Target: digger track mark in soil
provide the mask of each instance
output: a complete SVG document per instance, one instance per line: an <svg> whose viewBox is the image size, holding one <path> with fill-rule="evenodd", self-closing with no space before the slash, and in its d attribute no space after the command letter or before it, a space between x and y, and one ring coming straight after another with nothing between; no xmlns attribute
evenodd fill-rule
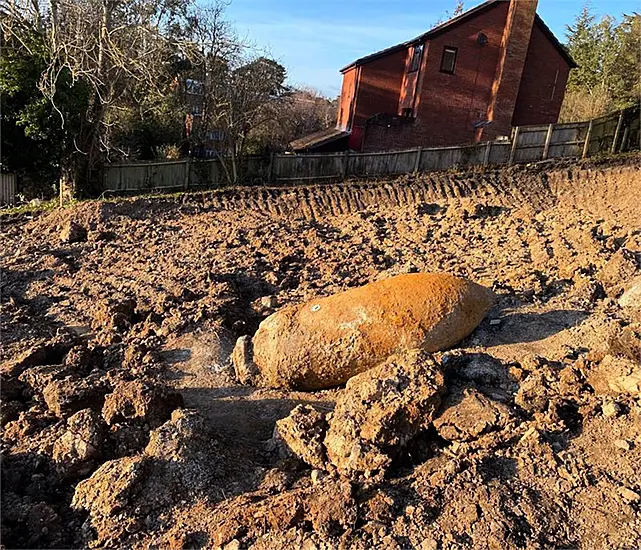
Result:
<svg viewBox="0 0 641 550"><path fill-rule="evenodd" d="M528 202L539 208L549 204L553 196L544 178L533 176L528 178L527 185L515 186L507 174L495 172L463 178L446 175L436 175L409 181L398 181L390 183L362 183L284 188L242 188L213 193L205 197L204 204L212 210L243 210L248 209L278 217L300 217L308 219L320 219L326 216L346 215L370 208L391 208L438 201L471 198L489 200L494 204L505 206ZM188 204L199 199L189 199Z"/></svg>

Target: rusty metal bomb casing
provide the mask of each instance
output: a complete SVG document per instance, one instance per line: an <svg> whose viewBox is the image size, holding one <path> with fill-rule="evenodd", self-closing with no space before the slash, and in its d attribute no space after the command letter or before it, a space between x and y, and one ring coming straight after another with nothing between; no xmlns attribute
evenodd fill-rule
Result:
<svg viewBox="0 0 641 550"><path fill-rule="evenodd" d="M443 273L415 273L396 276L305 303L284 308L265 319L253 337L253 361L258 370L263 385L304 390L316 390L344 384L349 378L380 363L393 354L412 349L420 349L431 352L447 349L468 335L477 327L494 302L494 295L490 289L467 280Z"/></svg>

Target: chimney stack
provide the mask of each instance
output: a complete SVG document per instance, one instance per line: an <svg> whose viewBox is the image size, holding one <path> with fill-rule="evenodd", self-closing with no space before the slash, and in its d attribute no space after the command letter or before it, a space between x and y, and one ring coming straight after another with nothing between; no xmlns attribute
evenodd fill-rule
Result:
<svg viewBox="0 0 641 550"><path fill-rule="evenodd" d="M532 29L535 20L538 0L510 0L507 18L501 45L501 54L494 79L491 97L487 113L487 120L493 121L485 130L481 130L484 139L492 139L500 135L511 135L511 124L531 36ZM481 139L480 132L476 138Z"/></svg>

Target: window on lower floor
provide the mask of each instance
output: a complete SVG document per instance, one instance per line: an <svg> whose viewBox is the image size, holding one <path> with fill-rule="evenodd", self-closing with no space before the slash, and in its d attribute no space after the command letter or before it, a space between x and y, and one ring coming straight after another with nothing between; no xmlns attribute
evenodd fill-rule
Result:
<svg viewBox="0 0 641 550"><path fill-rule="evenodd" d="M450 74L454 74L456 65L457 56L458 48L454 47L445 46L443 52L440 71L444 73Z"/></svg>

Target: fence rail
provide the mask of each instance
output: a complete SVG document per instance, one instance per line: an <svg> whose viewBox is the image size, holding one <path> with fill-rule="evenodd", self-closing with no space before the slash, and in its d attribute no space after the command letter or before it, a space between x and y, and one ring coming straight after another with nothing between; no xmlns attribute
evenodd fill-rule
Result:
<svg viewBox="0 0 641 550"><path fill-rule="evenodd" d="M377 177L493 165L524 163L556 158L586 157L600 153L612 153L641 148L640 112L637 106L586 122L515 127L509 140L489 142L460 146L368 153L349 152L321 154L273 154L269 157L250 156L242 159L239 170L243 184L282 184L317 181L339 181L349 177ZM223 185L229 181L222 159L202 160L187 159L178 161L107 165L104 170L104 189L116 192L140 192L158 190L195 189Z"/></svg>

